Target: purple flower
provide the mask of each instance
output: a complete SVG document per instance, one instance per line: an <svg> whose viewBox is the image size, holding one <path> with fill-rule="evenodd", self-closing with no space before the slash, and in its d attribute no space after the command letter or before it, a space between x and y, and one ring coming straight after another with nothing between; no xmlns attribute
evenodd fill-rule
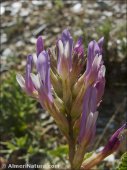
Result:
<svg viewBox="0 0 127 170"><path fill-rule="evenodd" d="M88 87L85 93L84 99L83 102L83 112L81 117L80 130L79 138L79 142L86 142L84 141L90 142L90 140L93 136L94 131L95 127L96 119L97 121L98 112L96 111L97 107L97 89L95 87L89 86L91 87Z"/></svg>
<svg viewBox="0 0 127 170"><path fill-rule="evenodd" d="M36 62L37 71L37 75L33 74L32 71L33 58L32 55L29 55L27 58L26 70L25 79L19 74L16 77L18 82L23 89L25 91L30 95L34 97L40 98L39 99L44 108L45 108L46 103L51 102L52 102L53 98L52 97L51 91L50 74L50 63L48 53L45 51L41 51L39 55Z"/></svg>
<svg viewBox="0 0 127 170"><path fill-rule="evenodd" d="M105 83L105 70L106 70L104 65L101 65L101 66L98 73L97 79L95 84L95 88L96 87L98 92L97 95L97 100L98 106L100 104L101 100L102 97L104 93Z"/></svg>
<svg viewBox="0 0 127 170"><path fill-rule="evenodd" d="M42 37L43 36L39 36L36 43L36 53L38 57L39 55L44 49L44 43Z"/></svg>
<svg viewBox="0 0 127 170"><path fill-rule="evenodd" d="M47 52L46 51L42 51L39 55L37 59L37 61L36 65L38 74L37 75L31 74L31 76L35 89L38 91L39 97L40 98L42 103L44 107L46 100L50 100L52 102L51 86L50 79L50 65L49 56Z"/></svg>
<svg viewBox="0 0 127 170"><path fill-rule="evenodd" d="M76 43L74 49L75 56L76 55L79 57L83 58L84 56L84 48L82 42L82 38L80 37Z"/></svg>
<svg viewBox="0 0 127 170"><path fill-rule="evenodd" d="M33 59L32 55L28 55L27 59L26 70L25 79L21 76L23 75L17 74L17 76L16 77L18 82L25 92L26 91L29 95L33 95L32 94L34 91L35 90L31 79L30 75L32 71Z"/></svg>
<svg viewBox="0 0 127 170"><path fill-rule="evenodd" d="M83 169L90 169L101 162L103 159L113 153L120 145L121 139L122 141L121 136L123 139L122 135L124 135L124 129L126 128L126 124L125 124L115 132L109 140L107 145L106 145L102 151L96 154L94 154L89 158L84 161L82 165Z"/></svg>
<svg viewBox="0 0 127 170"><path fill-rule="evenodd" d="M96 80L92 86L88 86L85 92L83 103L83 109L81 119L80 130L79 139L80 143L81 141L85 142L86 140L90 142L93 138L95 134L96 128L96 122L98 114L98 112L96 111L101 101L101 99L104 93L105 83L105 66L103 65L101 65L96 76ZM85 141L82 140L84 139Z"/></svg>
<svg viewBox="0 0 127 170"><path fill-rule="evenodd" d="M18 73L17 78L17 80L20 85L24 91L33 97L37 99L45 110L46 110L52 115L56 122L58 126L66 137L68 138L68 123L66 118L64 114L62 114L57 106L57 103L53 102L55 101L52 95L50 79L50 61L48 52L43 49L44 48L43 44L43 40L40 36L37 40L37 45L36 43L37 51L37 55L33 60L33 56L31 55L29 55L27 60L26 69L25 79L20 75ZM33 61L35 62L37 73L35 74L32 73L32 69Z"/></svg>
<svg viewBox="0 0 127 170"><path fill-rule="evenodd" d="M87 86L91 84L95 83L95 81L96 81L98 77L98 73L100 69L103 64L102 55L102 47L104 39L105 38L101 38L98 42L98 44L95 40L90 42L88 47L87 62L85 75L85 79L87 83L86 84Z"/></svg>
<svg viewBox="0 0 127 170"><path fill-rule="evenodd" d="M103 48L102 49L104 42L104 37L100 38L98 41L98 45L100 49L100 53L102 54Z"/></svg>
<svg viewBox="0 0 127 170"><path fill-rule="evenodd" d="M70 72L72 68L72 54L73 40L68 30L66 28L62 33L61 39L58 42L58 61L57 68L58 72L61 76L61 77L66 79Z"/></svg>
<svg viewBox="0 0 127 170"><path fill-rule="evenodd" d="M123 130L127 127L127 123L126 123L116 131L111 137L106 145L102 151L102 154L106 155L106 156L112 153L116 150L117 150L120 145L121 140L123 139L121 137L123 136L121 134Z"/></svg>

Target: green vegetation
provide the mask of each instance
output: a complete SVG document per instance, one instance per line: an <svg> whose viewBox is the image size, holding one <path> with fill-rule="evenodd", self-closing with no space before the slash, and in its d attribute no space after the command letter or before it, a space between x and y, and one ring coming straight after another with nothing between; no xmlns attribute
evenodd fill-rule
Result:
<svg viewBox="0 0 127 170"><path fill-rule="evenodd" d="M122 155L121 160L119 166L117 170L126 170L127 168L127 152L126 152Z"/></svg>
<svg viewBox="0 0 127 170"><path fill-rule="evenodd" d="M28 130L28 125L32 124L34 119L34 124L35 122L35 117L37 112L36 107L36 102L27 96L25 95L27 94L23 93L18 84L16 81L16 74L13 72L8 73L10 74L6 74L6 78L2 78L1 89L0 108L1 111L0 116L1 114L0 124L1 128L0 129L0 133L6 134L10 134L9 133L20 137L21 135L25 134Z"/></svg>

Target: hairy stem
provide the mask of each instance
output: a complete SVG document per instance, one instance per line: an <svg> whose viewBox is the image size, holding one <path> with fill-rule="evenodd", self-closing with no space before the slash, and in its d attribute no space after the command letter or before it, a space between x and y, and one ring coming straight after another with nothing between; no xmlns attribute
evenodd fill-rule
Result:
<svg viewBox="0 0 127 170"><path fill-rule="evenodd" d="M106 156L101 153L97 153L99 154L96 154L87 159L82 163L81 170L87 170L85 169L89 170L96 165L102 161Z"/></svg>
<svg viewBox="0 0 127 170"><path fill-rule="evenodd" d="M85 146L81 145L79 145L74 157L73 162L73 168L74 166L76 170L80 170L81 165L84 157L84 151L85 153L84 149L85 151Z"/></svg>
<svg viewBox="0 0 127 170"><path fill-rule="evenodd" d="M70 137L68 142L69 144L69 161L71 166L71 170L72 168L74 170L73 165L73 161L75 153L75 142L73 132L73 127L72 120L70 115L67 116L67 117L69 125L69 137Z"/></svg>

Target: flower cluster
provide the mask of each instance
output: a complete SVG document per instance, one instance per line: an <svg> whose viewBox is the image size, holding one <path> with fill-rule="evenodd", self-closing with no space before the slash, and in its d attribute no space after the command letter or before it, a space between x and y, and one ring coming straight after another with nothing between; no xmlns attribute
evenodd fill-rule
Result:
<svg viewBox="0 0 127 170"><path fill-rule="evenodd" d="M61 37L57 41L56 46L47 50L47 52L44 48L44 42L41 36L38 37L36 45L36 56L28 55L27 60L26 68L26 72L24 77L19 74L17 76L17 80L20 85L25 92L39 101L43 108L49 112L53 117L56 123L60 129L67 139L69 146L69 158L71 165L72 169L80 169L83 160L84 154L89 145L92 141L94 137L96 129L96 122L98 115L97 109L101 102L101 99L103 95L105 86L105 68L102 56L102 49L104 40L103 36L97 43L95 40L90 42L88 46L87 59L85 59L84 54L84 49L82 40L81 36L75 44L72 37L66 28L62 33ZM118 134L125 128L125 124L116 134L112 137L101 154L106 156L114 151L119 145L117 141ZM34 65L36 69L36 73L31 73ZM88 166L89 162L84 165Z"/></svg>

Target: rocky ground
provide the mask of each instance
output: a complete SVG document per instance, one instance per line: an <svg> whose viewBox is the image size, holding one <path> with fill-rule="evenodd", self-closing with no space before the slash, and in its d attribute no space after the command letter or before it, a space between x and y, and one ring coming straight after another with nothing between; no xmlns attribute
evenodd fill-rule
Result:
<svg viewBox="0 0 127 170"><path fill-rule="evenodd" d="M110 35L108 43L108 48L111 48L116 45L118 49L122 47L118 46L122 43L126 42L125 27L126 29L126 1L122 0L107 0L103 1L99 0L96 1L92 0L88 1L84 0L75 1L67 0L60 0L56 1L46 0L41 1L33 0L26 0L12 1L2 0L1 7L1 48L2 60L9 56L13 56L13 55L17 57L21 56L25 56L29 53L34 53L34 45L36 41L36 37L42 34L45 41L45 47L50 46L55 43L57 37L65 27L69 28L73 36L77 37L82 35L86 43L92 38L96 39L102 35L104 31L109 31ZM124 60L125 56L120 53L120 51L117 60ZM106 30L99 31L102 29L110 29ZM104 26L109 28L103 28Z"/></svg>

